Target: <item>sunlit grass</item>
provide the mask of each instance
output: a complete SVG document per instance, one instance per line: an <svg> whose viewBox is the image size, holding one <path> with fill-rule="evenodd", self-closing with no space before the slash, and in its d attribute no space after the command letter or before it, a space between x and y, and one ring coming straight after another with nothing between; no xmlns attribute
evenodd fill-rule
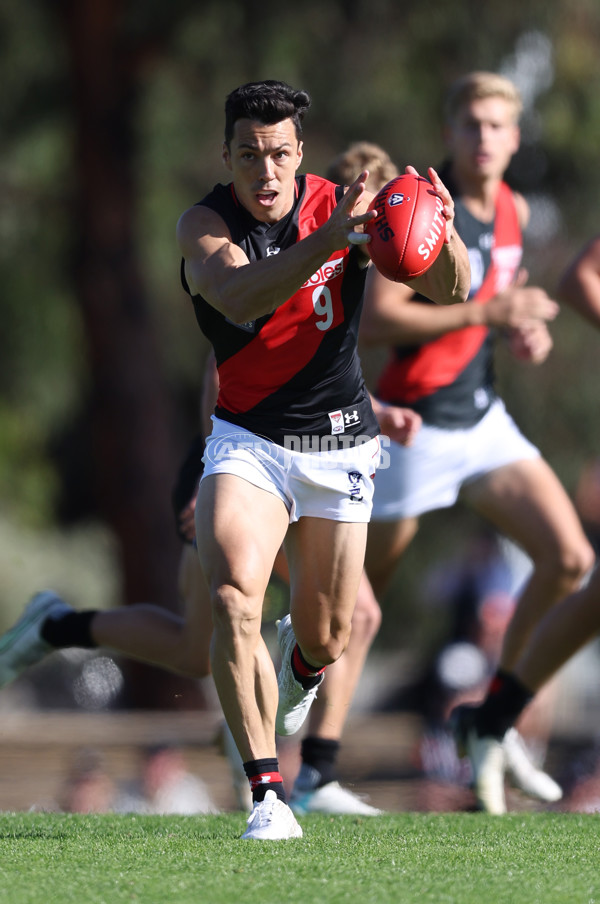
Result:
<svg viewBox="0 0 600 904"><path fill-rule="evenodd" d="M244 842L239 839L245 820L239 815L187 817L70 816L49 814L0 815L0 900L16 904L47 902L87 904L130 902L193 904L300 904L306 902L354 902L364 904L435 902L439 904L592 904L600 900L600 841L597 817L584 815L533 814L490 817L479 814L396 814L370 819L313 816L303 819L304 838L286 842Z"/></svg>

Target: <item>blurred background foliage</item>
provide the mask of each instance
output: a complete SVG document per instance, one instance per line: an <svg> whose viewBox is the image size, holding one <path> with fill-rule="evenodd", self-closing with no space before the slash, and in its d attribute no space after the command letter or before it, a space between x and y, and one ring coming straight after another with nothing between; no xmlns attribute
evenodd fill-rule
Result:
<svg viewBox="0 0 600 904"><path fill-rule="evenodd" d="M309 91L314 101L305 124L305 170L322 173L331 157L353 140L368 139L384 145L400 167L438 165L444 154L440 128L442 99L451 80L472 68L499 70L515 79L524 95L523 145L511 168L511 181L530 199L533 215L525 259L532 279L553 292L557 276L570 257L598 228L600 104L600 7L597 0L508 0L500 5L463 0L399 3L392 0L307 0L299 7L254 0L170 0L1 0L0 15L0 261L2 328L0 332L0 594L0 629L12 619L29 593L51 581L83 606L106 606L146 599L174 606L178 547L170 524L169 495L177 463L198 423L198 396L206 347L180 286L174 230L178 215L225 175L220 161L224 96L241 82L277 77ZM600 452L595 374L600 338L566 309L552 327L556 347L549 363L536 369L516 363L498 351L499 381L510 410L572 492L583 462ZM401 570L396 592L403 601L378 644L407 643L414 632L423 573L432 561L456 556L478 526L466 512L429 515Z"/></svg>

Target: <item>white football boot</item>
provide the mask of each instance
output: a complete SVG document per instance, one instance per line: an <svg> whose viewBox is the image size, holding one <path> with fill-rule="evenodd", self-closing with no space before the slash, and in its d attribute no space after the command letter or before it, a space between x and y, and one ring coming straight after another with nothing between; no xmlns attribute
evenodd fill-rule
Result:
<svg viewBox="0 0 600 904"><path fill-rule="evenodd" d="M345 815L376 816L381 815L382 811L368 804L358 795L340 785L339 781L333 781L316 788L308 789L294 787L290 799L290 807L296 815L305 815L309 813L323 813L333 815Z"/></svg>
<svg viewBox="0 0 600 904"><path fill-rule="evenodd" d="M492 736L479 736L472 723L472 708L465 706L458 706L451 715L450 725L455 738L458 756L468 756L471 765L473 786L480 809L494 815L502 815L507 812L504 785L506 765L506 757L502 741Z"/></svg>
<svg viewBox="0 0 600 904"><path fill-rule="evenodd" d="M545 772L536 766L532 761L523 738L515 728L511 728L506 733L502 741L505 757L506 769L512 784L530 797L548 803L554 803L562 798L563 792L560 786Z"/></svg>
<svg viewBox="0 0 600 904"><path fill-rule="evenodd" d="M283 840L302 837L302 830L289 806L278 799L274 790L267 790L264 800L255 803L247 822L247 829L241 837L242 839L265 840Z"/></svg>
<svg viewBox="0 0 600 904"><path fill-rule="evenodd" d="M278 678L279 697L275 727L276 731L279 735L286 736L294 734L301 728L316 697L318 688L322 682L324 674L320 676L318 684L307 690L297 681L293 673L291 663L291 655L296 643L290 616L286 615L283 619L277 622L278 636L282 662Z"/></svg>

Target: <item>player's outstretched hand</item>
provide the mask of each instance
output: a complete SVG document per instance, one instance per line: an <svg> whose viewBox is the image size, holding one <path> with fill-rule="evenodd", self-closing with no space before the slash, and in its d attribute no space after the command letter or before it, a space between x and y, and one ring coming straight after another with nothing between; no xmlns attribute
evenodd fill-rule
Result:
<svg viewBox="0 0 600 904"><path fill-rule="evenodd" d="M448 244L451 240L454 225L455 209L454 201L449 191L433 167L428 167L428 176L436 192L440 197L444 205L442 215L446 221L446 230L445 243ZM409 165L405 167L405 172L415 175L420 175L414 166Z"/></svg>
<svg viewBox="0 0 600 904"><path fill-rule="evenodd" d="M325 228L331 233L333 243L332 250L337 250L351 244L365 245L370 241L370 237L361 230L362 225L376 217L376 211L367 211L366 209L372 197L371 193L365 193L365 183L369 174L365 169L349 187L333 211ZM358 204L360 209L356 210Z"/></svg>

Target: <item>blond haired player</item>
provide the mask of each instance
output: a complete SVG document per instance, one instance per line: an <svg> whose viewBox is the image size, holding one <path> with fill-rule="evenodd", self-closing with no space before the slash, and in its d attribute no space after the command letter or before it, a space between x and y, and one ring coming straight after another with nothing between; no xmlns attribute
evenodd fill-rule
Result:
<svg viewBox="0 0 600 904"><path fill-rule="evenodd" d="M593 564L594 556L571 501L553 470L509 416L494 386L493 350L496 336L505 337L516 359L537 364L545 360L553 344L545 322L554 319L559 308L541 288L527 285L521 268L522 234L529 220L526 199L509 188L504 175L519 146L521 101L514 83L493 72L471 72L453 84L448 93L443 130L449 159L440 172L456 203L455 227L468 248L472 278L470 299L464 306L440 307L370 270L360 333L364 343L392 346L388 362L374 391L384 401L414 408L423 417L423 425L410 449L391 443L391 466L378 474L366 559L366 571L378 596L387 587L398 562L417 531L420 515L462 502L523 548L533 562L533 570L520 595L504 638L495 687L514 666L542 615L575 589ZM518 736L508 734L503 755L516 783L529 794L549 801L561 796L561 789L546 774L535 769L524 756ZM503 801L493 805L480 793L483 808L503 806Z"/></svg>

